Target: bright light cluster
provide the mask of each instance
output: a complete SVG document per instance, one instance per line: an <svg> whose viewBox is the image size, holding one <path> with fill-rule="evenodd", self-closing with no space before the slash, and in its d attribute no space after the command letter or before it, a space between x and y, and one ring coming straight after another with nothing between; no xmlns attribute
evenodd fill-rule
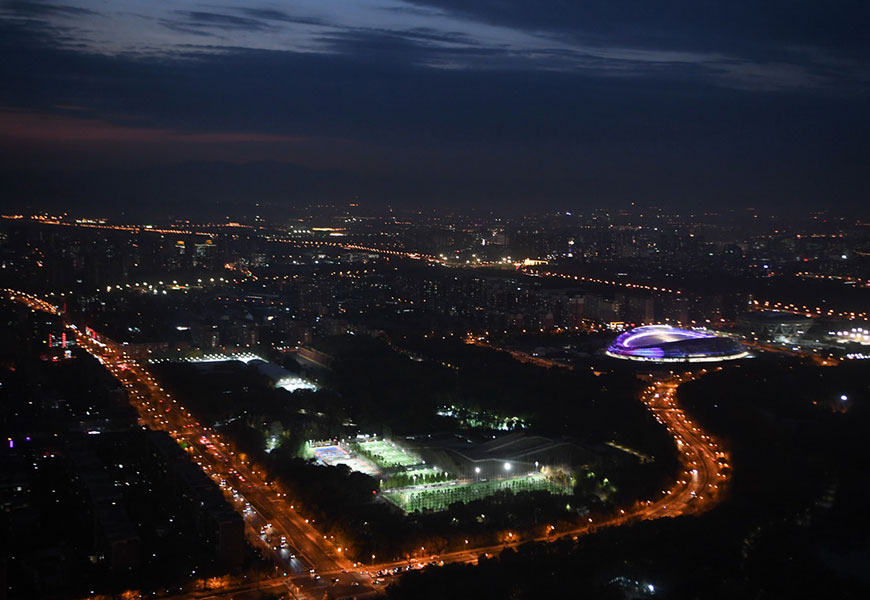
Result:
<svg viewBox="0 0 870 600"><path fill-rule="evenodd" d="M315 391L318 389L316 385L302 378L289 376L281 379L275 383L275 387L283 389L290 392L294 392L298 390L308 390Z"/></svg>
<svg viewBox="0 0 870 600"><path fill-rule="evenodd" d="M870 330L862 328L853 328L850 330L832 332L828 334L839 338L843 341L848 341L861 343L870 345Z"/></svg>
<svg viewBox="0 0 870 600"><path fill-rule="evenodd" d="M246 363L256 360L267 362L265 359L255 354L246 352L227 354L219 353L204 354L200 356L180 359L182 362L201 363L225 362L234 361L240 361Z"/></svg>
<svg viewBox="0 0 870 600"><path fill-rule="evenodd" d="M667 325L652 325L632 329L618 336L606 351L609 356L631 360L659 362L711 362L741 358L749 355L744 347L737 341L710 333L680 329Z"/></svg>

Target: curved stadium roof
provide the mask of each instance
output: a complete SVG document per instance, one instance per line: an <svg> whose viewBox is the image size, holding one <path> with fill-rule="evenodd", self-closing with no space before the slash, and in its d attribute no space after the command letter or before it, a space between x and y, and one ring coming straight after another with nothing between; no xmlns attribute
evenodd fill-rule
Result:
<svg viewBox="0 0 870 600"><path fill-rule="evenodd" d="M738 341L708 333L681 329L665 325L653 325L635 328L619 335L606 351L608 355L619 358L660 362L697 362L727 360L745 357L748 353Z"/></svg>

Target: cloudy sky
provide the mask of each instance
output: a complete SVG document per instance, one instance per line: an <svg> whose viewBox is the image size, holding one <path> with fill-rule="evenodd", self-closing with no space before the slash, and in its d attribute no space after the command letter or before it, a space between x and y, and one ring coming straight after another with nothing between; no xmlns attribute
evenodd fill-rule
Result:
<svg viewBox="0 0 870 600"><path fill-rule="evenodd" d="M136 181L146 173L168 187L197 188L204 171L239 181L221 192L303 202L307 194L411 205L462 205L565 208L635 201L694 207L769 205L859 206L868 201L870 155L870 4L864 0L659 0L336 0L262 1L136 0L0 1L0 171L16 184L0 188L7 204L61 194L47 179L63 181L69 198L100 197L107 180L117 189L119 172Z"/></svg>

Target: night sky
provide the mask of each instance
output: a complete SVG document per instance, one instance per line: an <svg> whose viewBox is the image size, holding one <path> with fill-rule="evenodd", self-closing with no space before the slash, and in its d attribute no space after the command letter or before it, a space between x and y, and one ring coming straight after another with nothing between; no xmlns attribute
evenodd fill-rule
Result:
<svg viewBox="0 0 870 600"><path fill-rule="evenodd" d="M0 190L4 207L44 205L93 210L117 208L119 197L131 202L249 205L258 201L283 203L352 199L410 207L475 205L488 208L565 209L639 202L700 209L734 206L861 207L870 190L870 3L865 0L806 1L632 0L301 0L296 2L153 0L72 0L68 3L0 1Z"/></svg>

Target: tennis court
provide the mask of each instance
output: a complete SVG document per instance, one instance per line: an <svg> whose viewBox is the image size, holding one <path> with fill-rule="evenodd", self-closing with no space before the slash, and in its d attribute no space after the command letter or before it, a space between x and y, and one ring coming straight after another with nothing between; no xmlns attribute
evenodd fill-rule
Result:
<svg viewBox="0 0 870 600"><path fill-rule="evenodd" d="M323 464L329 466L333 466L341 464L348 466L351 470L358 471L376 477L381 475L380 470L374 465L365 459L358 457L352 455L339 446L329 446L313 447L312 450L316 459Z"/></svg>

